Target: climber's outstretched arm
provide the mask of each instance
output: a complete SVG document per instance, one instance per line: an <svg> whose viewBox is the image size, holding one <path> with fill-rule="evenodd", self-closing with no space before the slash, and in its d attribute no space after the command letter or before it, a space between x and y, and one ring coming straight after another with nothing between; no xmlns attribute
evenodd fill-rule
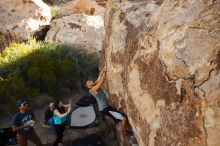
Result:
<svg viewBox="0 0 220 146"><path fill-rule="evenodd" d="M96 93L98 89L102 86L105 80L106 76L106 67L104 67L100 73L98 78L95 83L95 85L90 89L95 93Z"/></svg>
<svg viewBox="0 0 220 146"><path fill-rule="evenodd" d="M105 77L105 74L104 74L106 71L106 67L105 65L99 74L98 78L95 82L96 85L104 75Z"/></svg>

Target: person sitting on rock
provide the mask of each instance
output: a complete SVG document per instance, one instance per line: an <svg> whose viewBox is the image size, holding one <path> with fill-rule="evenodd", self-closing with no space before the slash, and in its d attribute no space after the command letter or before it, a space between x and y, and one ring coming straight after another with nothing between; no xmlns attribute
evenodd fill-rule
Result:
<svg viewBox="0 0 220 146"><path fill-rule="evenodd" d="M45 112L45 120L44 125L48 125L52 127L54 130L54 121L53 116L54 102L50 101L52 102L49 102L49 107Z"/></svg>
<svg viewBox="0 0 220 146"><path fill-rule="evenodd" d="M122 143L126 143L125 142L126 131L127 125L127 117L125 116L121 113L113 109L108 103L106 96L104 92L101 88L105 80L106 76L106 65L101 71L97 80L94 82L90 80L89 79L86 83L86 87L90 90L89 91L95 98L97 100L99 111L106 116L107 116L114 120L114 124L115 122L118 126L121 137L122 135L121 139ZM126 144L122 144L124 145Z"/></svg>

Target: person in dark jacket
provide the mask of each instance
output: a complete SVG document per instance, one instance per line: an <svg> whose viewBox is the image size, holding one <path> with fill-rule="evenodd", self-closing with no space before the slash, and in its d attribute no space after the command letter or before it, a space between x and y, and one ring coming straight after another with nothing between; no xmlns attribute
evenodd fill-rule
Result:
<svg viewBox="0 0 220 146"><path fill-rule="evenodd" d="M54 130L54 121L53 116L54 102L50 101L52 102L49 102L49 107L45 112L45 123L44 121L45 124L51 126Z"/></svg>

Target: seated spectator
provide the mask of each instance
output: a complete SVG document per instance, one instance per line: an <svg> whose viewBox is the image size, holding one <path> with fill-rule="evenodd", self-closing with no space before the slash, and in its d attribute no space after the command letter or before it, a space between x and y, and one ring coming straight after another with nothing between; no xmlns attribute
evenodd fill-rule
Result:
<svg viewBox="0 0 220 146"><path fill-rule="evenodd" d="M54 102L50 102L49 104L49 108L45 111L45 120L44 124L47 125L52 126L50 127L54 128L54 121L53 116Z"/></svg>

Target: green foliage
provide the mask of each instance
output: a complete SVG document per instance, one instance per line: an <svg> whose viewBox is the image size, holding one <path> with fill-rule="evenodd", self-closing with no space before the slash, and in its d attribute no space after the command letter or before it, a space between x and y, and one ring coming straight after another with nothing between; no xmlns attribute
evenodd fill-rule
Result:
<svg viewBox="0 0 220 146"><path fill-rule="evenodd" d="M88 92L88 91L85 87L85 82L88 80L93 80L97 79L99 72L99 67L98 69L99 63L99 56L94 55L82 55L81 53L72 51L74 52L69 52L68 56L75 56L76 63L79 75L79 85L84 92ZM64 45L63 47L67 49L70 49L74 47L75 46Z"/></svg>
<svg viewBox="0 0 220 146"><path fill-rule="evenodd" d="M82 84L81 85L81 89L85 90L85 86L84 85L87 80L93 80L97 79L99 72L98 64L98 60L97 58L99 57L93 56L85 56L87 57L79 55L77 57L78 67L77 67L79 71L79 78ZM87 92L87 89L86 90Z"/></svg>
<svg viewBox="0 0 220 146"><path fill-rule="evenodd" d="M9 112L13 109L14 105L16 99L20 97L25 97L28 99L34 98L42 94L48 94L54 96L59 93L61 88L68 88L72 90L76 89L77 85L77 80L79 75L75 58L75 55L72 50L58 46L54 44L42 42L38 42L34 39L30 39L25 43L19 44L15 43L12 44L2 52L0 54L0 112Z"/></svg>
<svg viewBox="0 0 220 146"><path fill-rule="evenodd" d="M59 11L59 7L57 6L51 6L50 9L52 17L56 17L57 16Z"/></svg>

